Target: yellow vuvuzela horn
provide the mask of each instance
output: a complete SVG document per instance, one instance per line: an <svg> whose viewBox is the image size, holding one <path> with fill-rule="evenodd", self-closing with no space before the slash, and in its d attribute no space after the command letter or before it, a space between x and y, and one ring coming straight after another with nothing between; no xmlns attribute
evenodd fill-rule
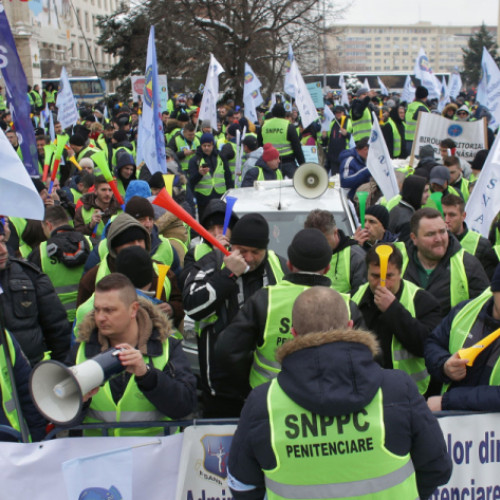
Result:
<svg viewBox="0 0 500 500"><path fill-rule="evenodd" d="M169 265L161 264L157 264L158 272L158 279L156 293L156 297L159 301L161 298L162 292L167 273L170 268L170 266Z"/></svg>
<svg viewBox="0 0 500 500"><path fill-rule="evenodd" d="M388 245L378 245L375 250L379 257L380 263L380 286L385 287L386 285L386 280L388 261L390 256L393 252L393 248Z"/></svg>
<svg viewBox="0 0 500 500"><path fill-rule="evenodd" d="M484 338L479 342L469 348L461 349L458 352L459 357L462 359L467 359L468 361L467 366L473 366L473 364L478 355L498 338L500 337L500 328L499 328Z"/></svg>

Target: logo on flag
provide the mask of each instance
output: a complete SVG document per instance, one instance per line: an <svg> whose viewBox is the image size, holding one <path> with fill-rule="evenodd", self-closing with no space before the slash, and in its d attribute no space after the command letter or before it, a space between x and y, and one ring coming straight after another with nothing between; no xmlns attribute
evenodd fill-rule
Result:
<svg viewBox="0 0 500 500"><path fill-rule="evenodd" d="M233 435L206 435L201 440L204 450L204 460L203 465L207 472L214 474L224 479L227 477L227 463L229 456L229 452Z"/></svg>
<svg viewBox="0 0 500 500"><path fill-rule="evenodd" d="M372 130L372 132L370 140L371 143L376 142L378 138L378 133L374 130Z"/></svg>
<svg viewBox="0 0 500 500"><path fill-rule="evenodd" d="M145 77L145 82L143 94L146 104L150 107L152 106L153 98L153 81L152 66L148 66Z"/></svg>
<svg viewBox="0 0 500 500"><path fill-rule="evenodd" d="M456 124L452 124L448 129L448 135L452 137L457 137L461 135L463 131L463 129L460 125Z"/></svg>
<svg viewBox="0 0 500 500"><path fill-rule="evenodd" d="M104 488L97 487L93 488L87 488L81 492L78 500L122 500L123 498L121 494L117 488L113 486L108 490Z"/></svg>
<svg viewBox="0 0 500 500"><path fill-rule="evenodd" d="M430 71L430 65L428 57L426 55L422 55L419 59L419 66L423 71L428 72Z"/></svg>
<svg viewBox="0 0 500 500"><path fill-rule="evenodd" d="M252 73L250 72L246 72L245 75L244 79L247 84L253 81L254 77Z"/></svg>

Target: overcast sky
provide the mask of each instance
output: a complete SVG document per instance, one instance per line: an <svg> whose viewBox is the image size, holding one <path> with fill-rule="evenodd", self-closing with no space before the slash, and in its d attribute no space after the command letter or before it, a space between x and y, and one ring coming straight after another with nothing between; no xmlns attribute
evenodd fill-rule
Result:
<svg viewBox="0 0 500 500"><path fill-rule="evenodd" d="M499 0L387 0L331 0L332 6L351 4L351 7L347 8L343 19L337 22L343 24L414 24L420 21L428 21L433 24L448 25L480 25L483 21L487 25L497 25L498 17Z"/></svg>

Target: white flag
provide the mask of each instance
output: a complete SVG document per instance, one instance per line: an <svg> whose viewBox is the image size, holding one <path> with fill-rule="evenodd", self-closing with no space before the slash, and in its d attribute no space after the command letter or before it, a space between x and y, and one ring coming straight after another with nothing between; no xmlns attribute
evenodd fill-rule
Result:
<svg viewBox="0 0 500 500"><path fill-rule="evenodd" d="M409 74L406 78L402 94L401 95L401 101L404 102L410 103L414 101L416 89L413 84L410 77Z"/></svg>
<svg viewBox="0 0 500 500"><path fill-rule="evenodd" d="M380 78L381 77L377 77L378 82L381 92L382 95L389 96L389 92L387 88Z"/></svg>
<svg viewBox="0 0 500 500"><path fill-rule="evenodd" d="M11 145L3 131L0 128L0 162L1 166L0 173L0 213L1 215L33 219L42 221L44 213L44 205L25 167L16 152Z"/></svg>
<svg viewBox="0 0 500 500"><path fill-rule="evenodd" d="M341 90L341 104L345 106L349 106L349 102L347 90L344 77L343 75L340 75L339 80L339 86Z"/></svg>
<svg viewBox="0 0 500 500"><path fill-rule="evenodd" d="M367 160L367 166L372 176L382 192L385 198L388 200L399 194L399 189L393 166L391 160L390 155L376 116L373 112L373 124L369 143L370 145Z"/></svg>
<svg viewBox="0 0 500 500"><path fill-rule="evenodd" d="M328 132L330 128L330 125L333 120L335 120L335 117L329 106L325 106L323 112L323 119L321 123L321 131L325 131Z"/></svg>
<svg viewBox="0 0 500 500"><path fill-rule="evenodd" d="M289 46L287 61L285 62L286 72L284 80L284 89L285 93L286 93L292 97L295 97L295 86L291 80L291 76L290 72L291 72L292 63L295 59L291 43Z"/></svg>
<svg viewBox="0 0 500 500"><path fill-rule="evenodd" d="M59 88L58 93L57 91L56 105L58 109L58 121L60 122L63 129L73 126L77 123L79 116L75 101L70 84L67 72L65 67L63 67L61 72Z"/></svg>
<svg viewBox="0 0 500 500"><path fill-rule="evenodd" d="M457 97L460 92L462 88L462 82L461 77L459 71L457 67L455 67L452 73L448 83L448 92L450 97L454 99Z"/></svg>
<svg viewBox="0 0 500 500"><path fill-rule="evenodd" d="M466 214L466 221L468 228L482 234L487 239L492 221L500 210L500 136L497 136L487 157L478 179L465 208Z"/></svg>
<svg viewBox="0 0 500 500"><path fill-rule="evenodd" d="M261 83L260 81L248 63L245 63L244 92L243 98L245 115L250 121L254 123L258 121L256 107L262 103L263 101L260 91Z"/></svg>
<svg viewBox="0 0 500 500"><path fill-rule="evenodd" d="M446 83L446 81L444 75L442 76L441 93L437 108L439 112L442 112L444 108L450 101L449 88Z"/></svg>
<svg viewBox="0 0 500 500"><path fill-rule="evenodd" d="M52 112L50 110L49 115L49 132L50 138L52 142L54 141L56 137L53 116Z"/></svg>
<svg viewBox="0 0 500 500"><path fill-rule="evenodd" d="M415 61L414 72L415 77L421 81L421 85L427 88L429 95L429 99L435 98L439 99L441 92L441 84L438 78L433 74L429 60L423 48L421 48Z"/></svg>
<svg viewBox="0 0 500 500"><path fill-rule="evenodd" d="M217 103L219 91L219 75L225 71L220 64L211 53L210 58L210 62L205 85L204 88L202 101L200 107L200 111L198 119L200 122L204 120L209 120L213 129L217 131Z"/></svg>
<svg viewBox="0 0 500 500"><path fill-rule="evenodd" d="M296 105L300 115L303 127L306 128L312 123L319 118L317 111L311 96L306 86L295 60L293 60L290 72L290 81L294 86Z"/></svg>
<svg viewBox="0 0 500 500"><path fill-rule="evenodd" d="M73 459L62 463L62 468L67 491L68 499L99 498L126 499L132 499L132 484L133 462L132 449L131 447Z"/></svg>
<svg viewBox="0 0 500 500"><path fill-rule="evenodd" d="M477 99L479 103L487 107L492 116L489 126L493 129L500 124L500 71L494 60L485 47L483 47L482 64L481 62L482 73L482 77L477 90Z"/></svg>
<svg viewBox="0 0 500 500"><path fill-rule="evenodd" d="M370 92L371 89L367 78L366 77L363 83L363 87L367 88Z"/></svg>

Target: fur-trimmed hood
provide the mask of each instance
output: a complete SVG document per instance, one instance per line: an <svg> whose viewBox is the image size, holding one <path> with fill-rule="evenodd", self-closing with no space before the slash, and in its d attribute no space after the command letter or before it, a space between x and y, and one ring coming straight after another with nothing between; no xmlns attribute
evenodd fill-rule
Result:
<svg viewBox="0 0 500 500"><path fill-rule="evenodd" d="M306 334L288 342L277 351L276 359L282 363L282 370L278 376L280 385L290 398L308 410L321 415L343 415L361 410L372 400L381 385L383 377L383 370L373 359L380 349L375 336L367 331L350 329Z"/></svg>
<svg viewBox="0 0 500 500"><path fill-rule="evenodd" d="M162 342L171 334L172 330L171 321L155 307L149 300L139 297L138 300L140 305L137 316L137 320L139 325L139 336L138 347L142 354L151 354L148 350L148 342L151 340L158 340ZM110 348L109 340L96 332L96 325L93 310L85 318L79 326L78 331L78 341L81 342L97 341L101 347L100 351L104 351Z"/></svg>

